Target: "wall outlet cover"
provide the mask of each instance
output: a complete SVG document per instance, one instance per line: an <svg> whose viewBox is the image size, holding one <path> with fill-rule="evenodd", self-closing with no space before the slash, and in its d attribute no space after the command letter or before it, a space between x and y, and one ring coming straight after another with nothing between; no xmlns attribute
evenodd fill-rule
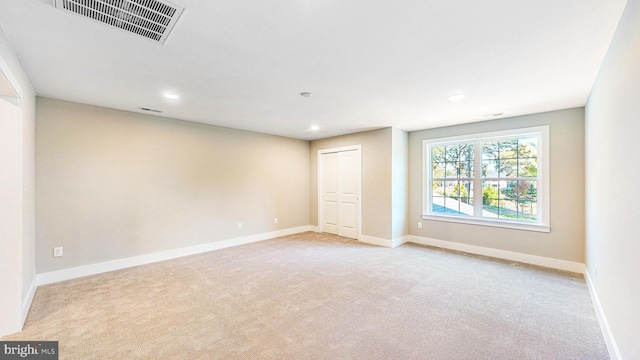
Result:
<svg viewBox="0 0 640 360"><path fill-rule="evenodd" d="M63 247L54 247L53 250L53 257L62 257L63 255Z"/></svg>

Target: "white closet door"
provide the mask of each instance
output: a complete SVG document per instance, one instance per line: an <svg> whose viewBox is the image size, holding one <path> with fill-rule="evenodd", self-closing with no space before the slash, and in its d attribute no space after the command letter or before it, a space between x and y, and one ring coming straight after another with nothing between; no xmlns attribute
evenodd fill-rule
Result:
<svg viewBox="0 0 640 360"><path fill-rule="evenodd" d="M323 172L322 177L322 191L323 231L345 237L357 239L358 233L358 220L359 167L359 151L355 150L348 150L339 152L322 154L322 168Z"/></svg>
<svg viewBox="0 0 640 360"><path fill-rule="evenodd" d="M339 191L338 204L339 210L338 235L351 238L357 239L358 212L357 211L358 176L357 165L357 151L353 150L338 153L338 173Z"/></svg>
<svg viewBox="0 0 640 360"><path fill-rule="evenodd" d="M323 206L323 217L324 221L323 226L323 231L329 233L338 234L339 205L338 207L339 193L338 170L338 153L323 154L323 192L322 196Z"/></svg>

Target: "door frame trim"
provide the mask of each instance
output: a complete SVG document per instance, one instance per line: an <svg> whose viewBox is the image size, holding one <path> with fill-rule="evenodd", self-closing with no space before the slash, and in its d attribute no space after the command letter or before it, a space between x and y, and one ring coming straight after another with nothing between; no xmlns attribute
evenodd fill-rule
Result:
<svg viewBox="0 0 640 360"><path fill-rule="evenodd" d="M357 214L358 218L357 233L357 240L360 240L362 233L362 154L362 146L359 144L355 145L324 149L317 150L317 172L318 176L317 178L318 190L317 195L318 213L318 230L321 234L323 231L323 224L324 220L323 213L323 204L322 197L324 185L323 176L323 164L322 155L326 154L335 153L346 151L357 151L356 159L357 163L357 177L358 181L357 198Z"/></svg>
<svg viewBox="0 0 640 360"><path fill-rule="evenodd" d="M14 293L5 294L10 300L9 307L0 310L0 318L7 319L8 324L0 328L0 336L4 336L12 333L22 331L30 305L31 297L31 289L28 294L24 295L24 245L25 241L24 234L24 197L23 193L24 189L23 128L23 90L11 69L3 54L0 54L0 81L8 86L9 93L0 94L1 98L16 107L16 113L18 124L18 130L15 135L19 137L18 140L19 151L17 155L18 174L19 178L16 190L20 195L20 199L16 209L18 221L18 228L16 233L10 234L10 238L6 240L7 244L1 244L7 249L11 249L11 245L16 245L12 248L17 249L17 253L9 254L17 258L17 263L8 265L8 277L17 276ZM11 244L10 241L17 241L19 244Z"/></svg>

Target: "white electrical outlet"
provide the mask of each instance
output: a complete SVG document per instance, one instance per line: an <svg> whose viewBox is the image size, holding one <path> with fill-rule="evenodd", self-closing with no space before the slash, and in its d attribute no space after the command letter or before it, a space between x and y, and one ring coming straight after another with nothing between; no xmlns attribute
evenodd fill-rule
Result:
<svg viewBox="0 0 640 360"><path fill-rule="evenodd" d="M421 229L422 229L422 222L418 222L417 225L418 228Z"/></svg>
<svg viewBox="0 0 640 360"><path fill-rule="evenodd" d="M53 257L62 257L63 255L63 247L54 247L53 250Z"/></svg>
<svg viewBox="0 0 640 360"><path fill-rule="evenodd" d="M238 224L238 229L242 229L242 224L240 221Z"/></svg>
<svg viewBox="0 0 640 360"><path fill-rule="evenodd" d="M276 218L278 217L274 218L274 224L277 224L278 222L278 218Z"/></svg>

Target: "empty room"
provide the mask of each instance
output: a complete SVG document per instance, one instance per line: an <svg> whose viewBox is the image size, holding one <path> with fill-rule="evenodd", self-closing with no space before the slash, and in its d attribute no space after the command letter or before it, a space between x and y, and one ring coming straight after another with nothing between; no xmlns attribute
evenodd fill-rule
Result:
<svg viewBox="0 0 640 360"><path fill-rule="evenodd" d="M352 1L40 0L2 0L0 8L0 359L609 359L640 360L640 228L635 154L640 147L640 0L438 1Z"/></svg>

